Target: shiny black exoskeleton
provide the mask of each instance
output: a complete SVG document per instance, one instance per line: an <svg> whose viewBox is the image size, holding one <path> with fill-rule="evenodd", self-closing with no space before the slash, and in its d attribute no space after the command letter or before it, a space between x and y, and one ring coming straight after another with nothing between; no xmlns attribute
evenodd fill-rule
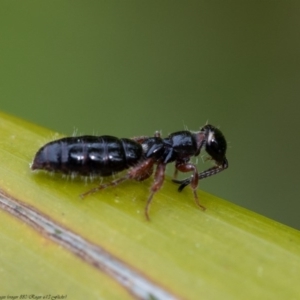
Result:
<svg viewBox="0 0 300 300"><path fill-rule="evenodd" d="M149 219L149 207L155 192L159 190L163 184L166 165L171 162L175 162L175 169L174 179L179 171L184 172L192 172L192 176L184 180L180 181L175 179L173 181L180 184L179 192L187 185L191 185L197 205L205 209L199 202L196 190L198 185L199 180L215 174L227 168L228 164L227 160L225 156L227 147L225 138L220 130L211 125L205 125L199 132L181 131L170 134L167 138L161 138L160 133L157 131L153 137L143 136L130 139L120 139L110 136L92 136L70 137L60 139L49 143L43 146L36 154L31 167L33 171L39 169L48 171L59 172L66 174L76 174L84 176L109 176L128 169L127 174L108 183L104 183L81 195L83 197L110 186L116 185L128 179L134 179L139 181L143 181L152 175L154 167L156 164L155 177L145 209L146 218ZM203 147L215 162L215 166L205 171L198 173L196 166L189 162L191 157L198 156Z"/></svg>
<svg viewBox="0 0 300 300"><path fill-rule="evenodd" d="M110 136L102 136L98 137L94 136L83 136L79 137L69 137L50 142L41 148L36 155L31 169L41 169L49 171L60 172L66 174L78 174L84 176L109 176L134 166L141 158L143 154L143 150L140 144L130 139L120 139Z"/></svg>

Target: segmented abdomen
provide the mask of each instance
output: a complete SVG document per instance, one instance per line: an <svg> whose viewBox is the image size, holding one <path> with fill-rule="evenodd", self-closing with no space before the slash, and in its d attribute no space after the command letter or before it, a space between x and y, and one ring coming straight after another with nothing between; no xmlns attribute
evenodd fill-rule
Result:
<svg viewBox="0 0 300 300"><path fill-rule="evenodd" d="M143 151L140 144L130 139L121 139L111 136L83 136L79 137L73 137L63 138L49 143L40 148L35 157L31 169L40 169L68 174L76 173L85 176L91 175L108 176L126 169L136 164L143 157Z"/></svg>

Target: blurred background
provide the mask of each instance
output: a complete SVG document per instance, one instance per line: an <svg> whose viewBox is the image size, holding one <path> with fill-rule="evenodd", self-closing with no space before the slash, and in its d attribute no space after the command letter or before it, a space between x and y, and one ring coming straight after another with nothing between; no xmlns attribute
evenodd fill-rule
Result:
<svg viewBox="0 0 300 300"><path fill-rule="evenodd" d="M121 137L153 134L155 130L162 130L163 135L183 129L197 130L207 122L219 127L227 138L229 169L218 175L202 181L200 188L249 209L300 230L299 146L300 112L299 108L300 82L300 1L133 1L30 1L0 1L0 110L20 117L66 135L72 135L76 128L80 134L109 134ZM211 166L199 159L198 166L200 170Z"/></svg>

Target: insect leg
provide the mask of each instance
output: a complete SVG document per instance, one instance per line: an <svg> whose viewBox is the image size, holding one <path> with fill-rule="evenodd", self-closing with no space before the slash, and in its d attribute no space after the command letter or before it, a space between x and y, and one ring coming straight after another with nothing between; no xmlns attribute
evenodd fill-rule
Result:
<svg viewBox="0 0 300 300"><path fill-rule="evenodd" d="M146 160L145 160L140 163L136 166L130 169L128 173L128 175L130 179L134 179L138 181L142 181L148 178L152 175L153 171L154 160L151 158Z"/></svg>
<svg viewBox="0 0 300 300"><path fill-rule="evenodd" d="M126 175L122 177L107 183L101 184L98 186L86 192L81 194L80 197L83 198L87 196L95 193L101 190L111 186L115 186L130 178L127 173Z"/></svg>
<svg viewBox="0 0 300 300"><path fill-rule="evenodd" d="M151 192L149 197L148 198L145 208L145 216L148 221L150 221L149 212L151 203L154 195L161 187L164 181L164 177L166 165L162 163L161 163L157 165L157 166L154 177L154 182L151 187Z"/></svg>
<svg viewBox="0 0 300 300"><path fill-rule="evenodd" d="M174 182L177 182L175 181L174 180L176 180L176 179L178 175L178 170L179 169L175 168L173 176L173 180Z"/></svg>
<svg viewBox="0 0 300 300"><path fill-rule="evenodd" d="M119 178L107 183L101 184L98 186L80 195L81 198L87 197L86 196L97 192L108 187L115 186L129 179L134 179L140 181L142 181L150 177L153 171L153 167L154 161L151 159L149 159L144 161L136 166L131 168L127 173L125 176Z"/></svg>
<svg viewBox="0 0 300 300"><path fill-rule="evenodd" d="M202 172L201 171L198 175L199 180L209 177L218 173L228 168L228 162L226 157L222 163ZM173 182L180 184L178 191L182 191L185 187L191 183L192 179L193 178L186 178L188 179L180 180L173 179Z"/></svg>
<svg viewBox="0 0 300 300"><path fill-rule="evenodd" d="M177 163L176 164L176 169L182 172L193 172L193 175L189 178L188 179L188 184L190 184L193 191L194 197L195 202L197 206L198 206L203 210L207 209L202 205L200 203L198 198L197 191L198 182L199 178L197 169L195 165L191 163L185 163L179 162Z"/></svg>

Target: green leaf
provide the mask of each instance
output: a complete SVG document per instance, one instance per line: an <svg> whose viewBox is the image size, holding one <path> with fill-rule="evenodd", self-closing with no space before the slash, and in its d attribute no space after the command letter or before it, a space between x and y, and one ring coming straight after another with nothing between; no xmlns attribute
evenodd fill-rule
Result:
<svg viewBox="0 0 300 300"><path fill-rule="evenodd" d="M177 192L177 186L167 177L163 187L154 197L150 212L151 222L145 220L144 209L152 179L142 182L128 181L116 187L104 190L82 200L79 195L98 184L97 180L93 182L42 173L35 173L30 170L29 165L39 147L60 135L8 115L0 114L0 197L1 217L0 240L1 245L0 272L1 295L59 295L64 299L129 299L136 296L145 299L177 299L295 299L299 297L300 289L298 282L300 277L300 235L298 231L254 213L211 195L199 191L200 201L207 208L204 213L195 205L191 190L187 188L181 193Z"/></svg>

